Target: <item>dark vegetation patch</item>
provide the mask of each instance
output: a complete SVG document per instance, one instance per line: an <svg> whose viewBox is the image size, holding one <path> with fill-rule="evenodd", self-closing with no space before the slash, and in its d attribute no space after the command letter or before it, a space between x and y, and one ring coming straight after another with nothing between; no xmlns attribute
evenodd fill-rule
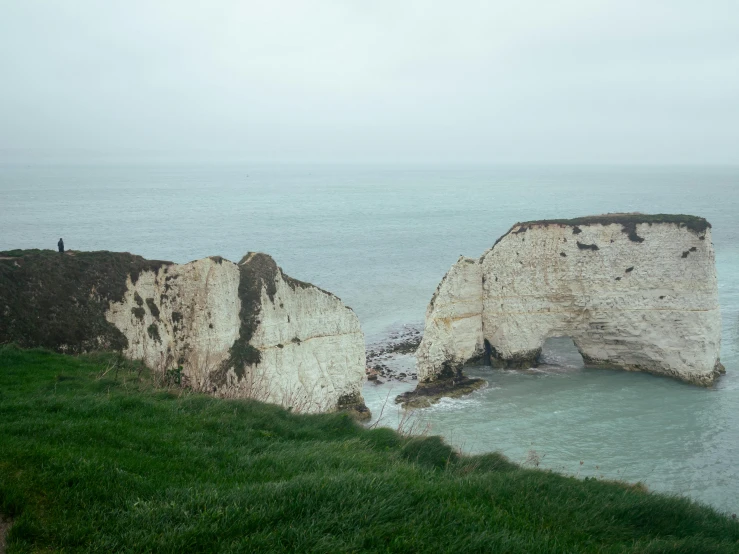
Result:
<svg viewBox="0 0 739 554"><path fill-rule="evenodd" d="M0 253L0 257L13 257L12 261L0 259L0 342L13 342L26 347L40 346L70 353L77 353L101 349L121 350L127 346L127 339L115 326L104 319L110 302L121 302L127 289L127 276L135 283L142 271L156 271L172 262L149 260L127 253L101 252L69 252L63 255L51 250L15 250Z"/></svg>
<svg viewBox="0 0 739 554"><path fill-rule="evenodd" d="M304 289L314 288L332 297L337 298L336 295L313 284L296 279L289 276L282 272L278 267L283 280L294 290L299 289L297 288ZM348 310L352 308L347 307Z"/></svg>
<svg viewBox="0 0 739 554"><path fill-rule="evenodd" d="M221 264L223 263L224 259L223 257L219 256L210 256L209 258L220 265Z"/></svg>
<svg viewBox="0 0 739 554"><path fill-rule="evenodd" d="M634 266L630 266L632 267L626 268L625 273L630 273L634 270Z"/></svg>
<svg viewBox="0 0 739 554"><path fill-rule="evenodd" d="M165 293L169 291L172 287L173 286L169 283L174 280L178 279L178 275L167 275L165 278L165 283L164 285ZM165 274L166 272L166 267L165 269Z"/></svg>
<svg viewBox="0 0 739 554"><path fill-rule="evenodd" d="M146 303L149 308L150 312L154 318L159 319L160 312L153 298L147 298Z"/></svg>
<svg viewBox="0 0 739 554"><path fill-rule="evenodd" d="M638 235L636 229L637 222L631 221L626 223L622 223L622 232L626 233L630 241L638 243L644 242L644 238Z"/></svg>
<svg viewBox="0 0 739 554"><path fill-rule="evenodd" d="M529 221L515 225L542 226L556 225L579 226L587 226L595 224L607 225L612 224L621 224L622 226L642 224L658 224L669 223L684 227L696 233L702 233L711 226L707 220L701 217L683 214L652 214L625 213L621 214L607 214L567 219L558 219Z"/></svg>
<svg viewBox="0 0 739 554"><path fill-rule="evenodd" d="M682 254L681 258L686 258L688 257L690 252L688 251L683 251Z"/></svg>
<svg viewBox="0 0 739 554"><path fill-rule="evenodd" d="M160 336L158 327L156 323L151 323L147 328L147 333L150 338L155 341L161 343L161 338Z"/></svg>
<svg viewBox="0 0 739 554"><path fill-rule="evenodd" d="M595 244L587 244L577 241L577 247L581 250L590 250L595 251L599 250L599 247Z"/></svg>
<svg viewBox="0 0 739 554"><path fill-rule="evenodd" d="M142 307L133 307L131 310L132 313L138 320L143 321L143 320L145 316L145 309Z"/></svg>
<svg viewBox="0 0 739 554"><path fill-rule="evenodd" d="M291 342L295 344L299 344L301 343L301 339L300 341L299 337L295 336L292 340L291 338Z"/></svg>
<svg viewBox="0 0 739 554"><path fill-rule="evenodd" d="M614 280L619 281L623 278L619 276L619 277L614 278L616 279Z"/></svg>
<svg viewBox="0 0 739 554"><path fill-rule="evenodd" d="M171 317L173 323L173 327L177 328L181 323L183 319L183 316L181 312L177 311L173 311Z"/></svg>
<svg viewBox="0 0 739 554"><path fill-rule="evenodd" d="M697 251L697 247L692 247L688 250L691 252L695 252Z"/></svg>
<svg viewBox="0 0 739 554"><path fill-rule="evenodd" d="M560 252L560 256L563 257L567 257L567 254L564 252Z"/></svg>
<svg viewBox="0 0 739 554"><path fill-rule="evenodd" d="M214 374L212 378L216 384L224 383L229 368L233 368L238 378L245 377L246 366L258 364L261 360L261 352L249 343L259 323L259 315L261 311L261 294L264 287L269 298L273 303L277 291L275 281L280 270L277 265L271 257L262 253L247 253L239 263L240 278L238 293L241 302L240 315L240 326L239 337L230 348L229 357Z"/></svg>
<svg viewBox="0 0 739 554"><path fill-rule="evenodd" d="M280 276L293 290L300 289L315 288L334 297L334 295L310 284L285 275L269 255L261 253L248 253L239 261L240 279L238 292L241 303L239 337L234 343L230 350L229 358L214 372L211 378L216 384L225 383L227 370L231 367L239 378L244 378L246 366L258 364L261 360L261 352L249 343L259 323L259 315L261 311L261 293L264 289L270 301L274 303L277 290L276 281Z"/></svg>
<svg viewBox="0 0 739 554"><path fill-rule="evenodd" d="M134 300L138 306L143 306L144 301L143 300L141 296L139 295L138 291L135 291L134 294Z"/></svg>
<svg viewBox="0 0 739 554"><path fill-rule="evenodd" d="M535 226L542 226L547 227L551 225L572 226L574 235L582 232L581 226L586 226L598 224L602 225L621 224L623 232L627 234L630 240L638 243L643 242L643 238L636 234L636 224L674 224L681 228L685 228L698 235L700 240L705 240L704 232L712 226L707 220L701 217L683 214L660 214L616 213L567 219L535 220L515 223L506 234L498 238L494 244L493 248L508 234L521 232L521 228L531 229Z"/></svg>
<svg viewBox="0 0 739 554"><path fill-rule="evenodd" d="M388 428L364 429L346 414L301 415L255 401L219 399L155 386L154 373L124 366L118 371L105 371L112 358L72 357L8 347L0 348L0 438L0 514L15 522L7 538L9 552L569 552L691 552L736 553L739 523L711 508L683 498L646 492L644 486L593 479L579 479L515 465L499 454L463 456L438 437L404 436ZM57 382L59 374L74 378Z"/></svg>
<svg viewBox="0 0 739 554"><path fill-rule="evenodd" d="M13 250L0 251L0 257L21 257L31 255L36 255L49 253L55 251L36 249L11 249Z"/></svg>

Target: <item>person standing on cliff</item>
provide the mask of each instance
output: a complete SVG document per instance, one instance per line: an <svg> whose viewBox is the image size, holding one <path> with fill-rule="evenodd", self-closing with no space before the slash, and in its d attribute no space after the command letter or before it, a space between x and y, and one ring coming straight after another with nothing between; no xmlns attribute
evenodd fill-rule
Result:
<svg viewBox="0 0 739 554"><path fill-rule="evenodd" d="M58 242L58 249L60 254L64 254L64 243L62 238L60 238Z"/></svg>

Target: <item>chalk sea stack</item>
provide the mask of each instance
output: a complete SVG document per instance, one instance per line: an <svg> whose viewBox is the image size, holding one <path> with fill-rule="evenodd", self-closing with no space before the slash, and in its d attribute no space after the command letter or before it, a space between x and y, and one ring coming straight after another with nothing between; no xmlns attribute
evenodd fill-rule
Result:
<svg viewBox="0 0 739 554"><path fill-rule="evenodd" d="M427 309L424 336L417 352L419 387L401 402L424 395L424 390L465 381L461 370L465 364L484 362L496 367L535 367L544 342L549 337L571 337L587 365L666 375L690 383L708 386L724 371L719 359L721 327L714 251L711 239L711 225L703 218L686 215L609 214L566 220L546 220L517 223L478 259L460 258L441 281Z"/></svg>
<svg viewBox="0 0 739 554"><path fill-rule="evenodd" d="M80 353L96 350L119 350L128 358L141 360L157 371L180 370L184 381L193 388L226 397L251 398L309 413L346 409L362 417L370 416L360 393L365 379L365 340L356 314L331 293L285 275L269 255L250 252L237 264L215 256L183 264L150 260L127 253L99 252L69 252L63 256L53 251L19 250L0 253L0 342L14 342L23 347L43 347L66 353Z"/></svg>

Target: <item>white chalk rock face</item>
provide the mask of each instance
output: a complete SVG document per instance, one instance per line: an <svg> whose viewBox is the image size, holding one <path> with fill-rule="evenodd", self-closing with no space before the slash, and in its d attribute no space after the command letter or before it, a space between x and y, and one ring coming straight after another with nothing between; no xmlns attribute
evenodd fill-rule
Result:
<svg viewBox="0 0 739 554"><path fill-rule="evenodd" d="M426 381L450 372L454 373L466 362L483 354L482 314L482 280L481 265L474 259L460 257L445 276L439 285L427 309L424 334L416 353L419 381Z"/></svg>
<svg viewBox="0 0 739 554"><path fill-rule="evenodd" d="M240 281L240 273L237 265L226 260L206 258L182 265L172 264L163 266L156 271L144 271L139 274L135 284L128 278L123 302L111 304L105 318L122 331L128 340L128 347L123 351L127 358L143 360L149 368L163 371L181 366L186 377L195 388L204 389L210 376L229 356L229 349L239 336L240 323L238 290Z"/></svg>
<svg viewBox="0 0 739 554"><path fill-rule="evenodd" d="M249 346L259 352L260 361L255 364L235 364L230 367L221 386L224 394L250 397L292 408L302 412L314 413L363 404L361 389L365 379L366 362L364 337L357 315L337 297L312 285L290 278L283 274L270 257L263 254L249 254L239 264L243 275L241 297L244 303L258 303L258 317L250 331Z"/></svg>
<svg viewBox="0 0 739 554"><path fill-rule="evenodd" d="M579 219L530 222L516 225L482 256L480 262L482 295L481 328L483 347L494 364L529 367L535 364L546 338L565 336L571 337L588 365L601 365L670 376L691 383L710 386L723 369L719 360L721 328L716 270L710 225L700 217L628 214L610 214ZM438 332L439 326L432 309L425 324L438 344L428 350L453 351L459 339L453 326L446 334ZM419 374L438 374L439 360L419 357ZM451 296L465 293L461 290L447 292ZM458 364L458 358L450 355L446 358Z"/></svg>
<svg viewBox="0 0 739 554"><path fill-rule="evenodd" d="M105 318L122 332L129 342L124 354L130 358L144 360L149 367L163 371L181 367L183 376L191 386L222 396L252 398L308 413L332 411L339 408L364 410L361 390L365 377L365 357L364 338L357 316L335 296L314 286L287 277L270 257L264 254L249 254L238 264L219 258L208 258L182 265L167 264L154 271L142 271L134 283L129 278L122 302L111 302Z"/></svg>

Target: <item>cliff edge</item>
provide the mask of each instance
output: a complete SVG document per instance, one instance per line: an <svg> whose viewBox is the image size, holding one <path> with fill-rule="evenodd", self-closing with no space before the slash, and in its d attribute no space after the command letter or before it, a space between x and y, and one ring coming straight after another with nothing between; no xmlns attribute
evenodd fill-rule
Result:
<svg viewBox="0 0 739 554"><path fill-rule="evenodd" d="M150 368L160 371L178 370L188 386L220 396L251 398L309 413L348 409L366 418L369 414L360 395L365 376L364 339L357 316L335 296L312 285L286 276L269 255L250 252L237 264L216 256L182 264L149 260L127 253L27 251L19 250L0 253L0 342L13 342L25 347L41 346L61 352L80 353L95 350L120 350L127 358L143 360Z"/></svg>

